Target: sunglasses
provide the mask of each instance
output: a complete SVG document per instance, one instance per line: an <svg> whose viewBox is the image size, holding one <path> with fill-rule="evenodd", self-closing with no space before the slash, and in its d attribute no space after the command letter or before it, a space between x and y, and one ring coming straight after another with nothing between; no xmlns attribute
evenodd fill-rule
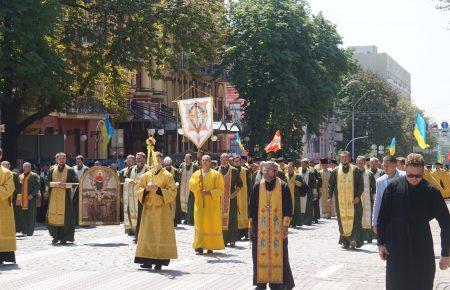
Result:
<svg viewBox="0 0 450 290"><path fill-rule="evenodd" d="M410 174L405 175L408 177L406 178L413 179L421 179L423 178L423 174L416 174L418 175Z"/></svg>

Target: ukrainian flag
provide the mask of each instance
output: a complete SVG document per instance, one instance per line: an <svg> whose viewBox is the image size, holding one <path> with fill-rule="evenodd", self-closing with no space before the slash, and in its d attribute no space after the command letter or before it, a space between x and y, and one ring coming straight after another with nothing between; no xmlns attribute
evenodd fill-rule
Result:
<svg viewBox="0 0 450 290"><path fill-rule="evenodd" d="M395 156L396 150L396 137L393 137L390 144L388 148L389 150L389 154L393 156L394 154Z"/></svg>
<svg viewBox="0 0 450 290"><path fill-rule="evenodd" d="M239 132L237 132L236 135L236 142L241 150L244 151L245 151L245 148L242 143L241 140Z"/></svg>
<svg viewBox="0 0 450 290"><path fill-rule="evenodd" d="M420 148L423 149L430 147L431 146L426 143L426 126L425 121L422 116L418 113L415 124L413 134L417 141Z"/></svg>

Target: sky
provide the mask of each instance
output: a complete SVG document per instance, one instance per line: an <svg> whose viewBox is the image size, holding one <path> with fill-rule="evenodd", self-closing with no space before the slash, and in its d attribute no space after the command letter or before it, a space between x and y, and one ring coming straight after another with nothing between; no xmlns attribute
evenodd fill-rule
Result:
<svg viewBox="0 0 450 290"><path fill-rule="evenodd" d="M413 103L425 111L425 115L440 123L445 120L450 121L450 12L442 11L435 8L438 2L430 0L308 0L312 11L315 15L321 10L326 18L336 25L337 30L343 38L344 46L373 45L378 46L378 52L386 52L403 67L411 73L412 99Z"/></svg>

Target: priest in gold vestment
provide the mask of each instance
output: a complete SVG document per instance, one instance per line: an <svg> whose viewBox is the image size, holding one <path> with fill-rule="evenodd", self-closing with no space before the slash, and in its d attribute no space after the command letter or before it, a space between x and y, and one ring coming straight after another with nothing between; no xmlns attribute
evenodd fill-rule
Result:
<svg viewBox="0 0 450 290"><path fill-rule="evenodd" d="M345 249L352 248L352 249L361 247L363 245L362 226L362 204L360 200L364 189L364 180L361 172L357 167L350 164L350 153L344 150L341 154L341 164L331 172L329 181L328 194L328 204L331 205L333 195L336 199L336 208L340 235L339 244L342 244Z"/></svg>
<svg viewBox="0 0 450 290"><path fill-rule="evenodd" d="M273 162L265 162L262 166L263 177L261 181L254 186L253 193L250 199L249 210L249 233L252 243L253 273L253 285L257 286L257 289L265 289L267 284L273 289L292 289L295 285L289 262L288 249L288 230L292 214L292 203L290 191L288 185L277 176L278 165Z"/></svg>
<svg viewBox="0 0 450 290"><path fill-rule="evenodd" d="M172 205L176 197L177 191L173 176L166 170L162 167L163 155L159 152L155 152L155 154L158 164L145 173L140 179L136 191L136 195L139 201L142 205L141 223L138 235L135 259L135 263L142 264L140 267L150 269L154 266L154 270L161 270L162 266L168 266L171 259L177 259L177 251L173 219L173 212L175 209Z"/></svg>
<svg viewBox="0 0 450 290"><path fill-rule="evenodd" d="M15 263L16 237L14 215L12 204L12 197L15 187L14 185L12 172L2 166L0 168L0 265L5 262L10 263ZM0 161L2 156L2 151L0 148Z"/></svg>
<svg viewBox="0 0 450 290"><path fill-rule="evenodd" d="M441 186L443 190L441 193L445 199L450 197L450 177L444 169L442 169L442 165L440 162L436 162L435 165L435 169L431 174L439 183Z"/></svg>
<svg viewBox="0 0 450 290"><path fill-rule="evenodd" d="M239 238L242 239L242 238L247 239L248 237L248 201L251 195L253 185L252 184L252 179L251 175L250 170L243 166L243 162L241 156L238 155L233 157L233 161L232 164L239 172L240 177L242 181L242 187L239 192L237 196L238 212L238 222Z"/></svg>
<svg viewBox="0 0 450 290"><path fill-rule="evenodd" d="M49 171L47 178L47 183L49 187L49 204L47 216L47 223L49 232L53 239L52 244L60 243L65 244L69 241L74 242L75 224L74 225L73 200L71 193L72 183L78 184L78 179L74 170L66 164L66 154L61 152L55 155L56 164Z"/></svg>
<svg viewBox="0 0 450 290"><path fill-rule="evenodd" d="M211 157L208 155L204 155L201 160L201 169L196 171L192 176L189 183L189 188L193 193L195 198L194 209L194 218L195 236L193 246L197 254L203 254L204 249L211 253L215 250L220 250L225 248L222 232L221 199L224 189L224 181L221 174L211 168Z"/></svg>

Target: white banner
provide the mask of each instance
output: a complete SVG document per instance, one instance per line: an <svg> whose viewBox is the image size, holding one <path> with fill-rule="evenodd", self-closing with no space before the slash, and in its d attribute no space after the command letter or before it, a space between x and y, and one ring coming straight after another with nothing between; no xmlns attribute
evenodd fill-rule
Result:
<svg viewBox="0 0 450 290"><path fill-rule="evenodd" d="M194 143L199 150L213 133L213 97L207 97L205 98L198 98L182 100L178 101L179 111L181 119L184 136Z"/></svg>

